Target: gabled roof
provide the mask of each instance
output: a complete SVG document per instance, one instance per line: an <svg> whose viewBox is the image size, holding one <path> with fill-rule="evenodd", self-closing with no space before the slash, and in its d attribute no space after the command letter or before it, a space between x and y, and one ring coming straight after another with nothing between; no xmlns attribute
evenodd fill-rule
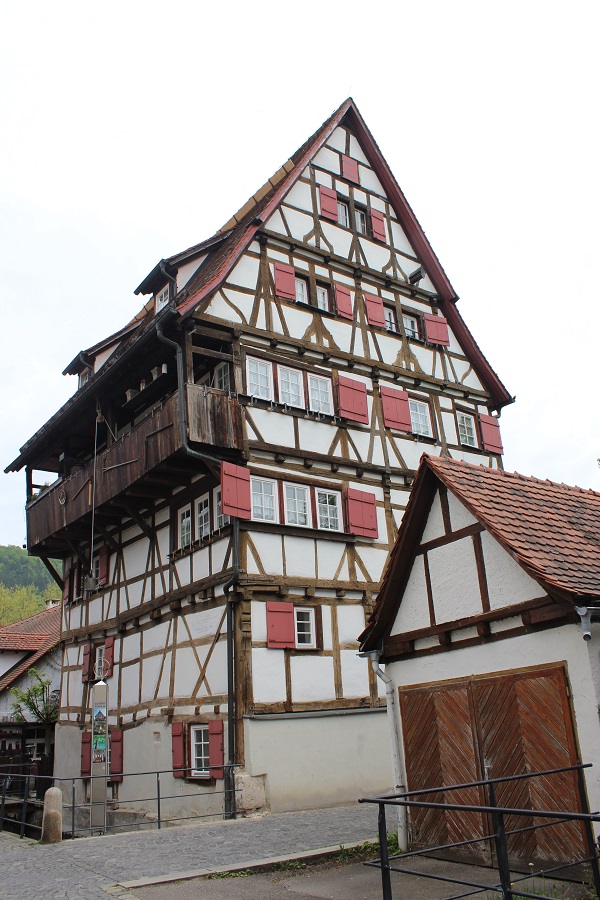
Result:
<svg viewBox="0 0 600 900"><path fill-rule="evenodd" d="M0 649L20 651L26 650L31 652L0 679L0 692L6 690L22 675L41 661L44 656L59 642L61 631L61 618L62 606L58 604L23 620L11 624L0 629Z"/></svg>
<svg viewBox="0 0 600 900"><path fill-rule="evenodd" d="M531 577L538 581L549 594L585 604L600 601L600 494L593 491L440 457L423 455L396 542L388 561L375 609L367 627L359 639L364 650L376 649L392 627L427 519L433 498L440 483L446 486Z"/></svg>

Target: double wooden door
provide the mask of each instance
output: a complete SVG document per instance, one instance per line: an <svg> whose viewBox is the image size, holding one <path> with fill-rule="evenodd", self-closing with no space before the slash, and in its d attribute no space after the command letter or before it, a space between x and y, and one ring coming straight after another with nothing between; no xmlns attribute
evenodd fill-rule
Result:
<svg viewBox="0 0 600 900"><path fill-rule="evenodd" d="M578 761L565 675L562 667L503 674L399 690L409 790L456 784L570 766ZM575 772L507 782L495 786L498 806L526 809L580 810ZM413 808L410 815L414 843L419 846L432 846L480 837L491 832L489 817L476 812ZM581 825L571 822L508 836L509 853L514 858L560 862L573 861L585 854L586 841ZM489 803L482 787L428 794L426 799L475 805ZM505 819L506 831L538 824L541 820L516 816ZM488 858L490 844L486 843L471 845L470 852L476 856Z"/></svg>

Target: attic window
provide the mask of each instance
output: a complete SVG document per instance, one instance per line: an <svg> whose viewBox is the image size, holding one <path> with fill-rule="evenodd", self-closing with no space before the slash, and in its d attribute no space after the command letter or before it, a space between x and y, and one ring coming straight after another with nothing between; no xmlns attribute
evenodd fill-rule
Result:
<svg viewBox="0 0 600 900"><path fill-rule="evenodd" d="M166 285L160 292L156 294L155 301L155 312L157 313L165 307L169 302L169 285Z"/></svg>

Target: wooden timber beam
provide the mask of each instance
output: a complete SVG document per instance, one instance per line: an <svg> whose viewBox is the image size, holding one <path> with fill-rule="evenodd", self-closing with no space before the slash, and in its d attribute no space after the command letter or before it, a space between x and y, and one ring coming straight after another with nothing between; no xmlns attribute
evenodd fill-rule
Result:
<svg viewBox="0 0 600 900"><path fill-rule="evenodd" d="M41 556L42 561L47 569L49 573L58 586L62 592L64 588L64 581L60 575L59 575L54 566L46 556Z"/></svg>
<svg viewBox="0 0 600 900"><path fill-rule="evenodd" d="M130 517L138 526L149 540L152 541L153 537L153 531L143 517L134 509L123 505Z"/></svg>

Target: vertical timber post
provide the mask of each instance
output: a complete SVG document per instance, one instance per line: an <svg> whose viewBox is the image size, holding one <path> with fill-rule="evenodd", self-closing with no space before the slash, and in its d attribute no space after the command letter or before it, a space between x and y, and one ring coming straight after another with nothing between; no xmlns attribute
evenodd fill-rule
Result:
<svg viewBox="0 0 600 900"><path fill-rule="evenodd" d="M382 894L383 900L392 900L392 892L389 865L389 857L387 841L387 831L385 807L385 803L379 803L378 820L378 827L380 850L381 876L382 882Z"/></svg>

